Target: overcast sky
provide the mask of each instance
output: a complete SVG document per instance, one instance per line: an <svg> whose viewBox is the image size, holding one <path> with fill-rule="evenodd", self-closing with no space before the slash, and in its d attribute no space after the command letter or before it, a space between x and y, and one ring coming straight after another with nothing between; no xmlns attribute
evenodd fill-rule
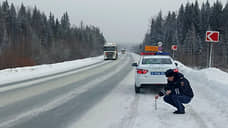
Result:
<svg viewBox="0 0 228 128"><path fill-rule="evenodd" d="M151 17L155 17L161 9L165 15L170 10L177 11L179 7L182 3L186 3L188 1L196 1L194 0L9 0L7 1L12 2L19 6L23 2L27 6L37 6L40 10L46 12L48 15L50 11L56 15L54 16L60 17L66 10L69 14L72 24L79 25L80 21L82 21L87 24L91 24L95 25L100 28L108 42L123 42L134 43L143 41L144 36L148 29L149 23ZM201 3L207 0L197 0ZM217 0L208 0L212 3ZM224 3L228 0L220 0Z"/></svg>

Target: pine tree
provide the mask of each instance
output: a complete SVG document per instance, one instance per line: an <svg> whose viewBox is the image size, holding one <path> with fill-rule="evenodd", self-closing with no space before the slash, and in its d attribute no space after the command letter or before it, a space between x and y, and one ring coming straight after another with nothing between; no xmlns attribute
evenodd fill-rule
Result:
<svg viewBox="0 0 228 128"><path fill-rule="evenodd" d="M155 36L157 36L156 43L160 41L164 42L163 41L164 39L163 26L164 20L163 22L162 12L160 11L156 19L155 26L156 31L157 35Z"/></svg>
<svg viewBox="0 0 228 128"><path fill-rule="evenodd" d="M211 29L215 30L220 31L222 30L221 25L222 27L222 20L221 22L222 17L222 13L223 7L222 3L218 0L216 2L216 4L215 2L212 8L212 11L210 17L210 25Z"/></svg>
<svg viewBox="0 0 228 128"><path fill-rule="evenodd" d="M11 36L10 38L12 42L13 46L16 45L16 37L17 39L16 35L17 21L17 17L16 10L13 4L11 4L9 16L9 24L8 29Z"/></svg>
<svg viewBox="0 0 228 128"><path fill-rule="evenodd" d="M179 15L177 17L177 31L178 39L177 39L179 43L179 44L183 44L184 38L186 33L184 24L185 18L185 12L183 4L182 4L179 10Z"/></svg>

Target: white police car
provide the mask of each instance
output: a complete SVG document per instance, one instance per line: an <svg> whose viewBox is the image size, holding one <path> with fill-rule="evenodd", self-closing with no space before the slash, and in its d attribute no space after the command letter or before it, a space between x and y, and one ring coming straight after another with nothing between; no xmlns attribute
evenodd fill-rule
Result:
<svg viewBox="0 0 228 128"><path fill-rule="evenodd" d="M136 93L140 93L140 88L143 88L157 86L163 86L167 84L167 79L165 76L165 72L169 69L176 69L177 71L177 63L175 63L173 59L168 55L166 54L154 55L154 53L149 54L147 53L142 53L140 59L138 63L134 63L131 65L136 67L135 84L135 91Z"/></svg>

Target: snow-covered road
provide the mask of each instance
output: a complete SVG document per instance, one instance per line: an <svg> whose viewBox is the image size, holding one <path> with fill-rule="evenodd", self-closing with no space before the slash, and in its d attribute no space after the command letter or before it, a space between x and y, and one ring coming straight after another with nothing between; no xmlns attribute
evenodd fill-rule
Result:
<svg viewBox="0 0 228 128"><path fill-rule="evenodd" d="M154 97L159 89L149 91L145 89L144 93L137 95L134 92L134 80L135 70L130 64L137 61L139 56L130 52L129 54L121 56L119 60L115 61L110 61L99 65L95 68L80 69L80 71L39 83L29 85L25 87L0 92L0 128L14 127L15 128L102 128L184 128L225 128L228 124L228 101L226 97L228 96L228 74L217 69L213 69L194 70L179 63L179 69L190 81L195 93L195 97L190 104L186 105L186 115L173 115L172 113L175 109L164 103L162 97L157 101L158 109L155 111L155 106Z"/></svg>
<svg viewBox="0 0 228 128"><path fill-rule="evenodd" d="M194 70L183 65L179 62L179 68L181 72L183 72L190 81L195 93L195 96L192 102L188 105L186 105L186 111L187 111L185 115L173 115L172 113L175 109L163 102L163 98L158 100L158 108L159 109L155 110L155 104L154 97L159 89L149 91L145 91L144 93L139 95L135 95L134 90L134 71L130 72L122 82L99 104L93 108L83 117L78 121L72 124L70 128L77 128L81 127L86 128L92 128L95 126L101 128L147 128L151 127L156 128L184 128L222 128L227 127L228 123L228 101L226 98L228 90L228 74L217 69ZM135 60L137 60L137 55L135 55Z"/></svg>

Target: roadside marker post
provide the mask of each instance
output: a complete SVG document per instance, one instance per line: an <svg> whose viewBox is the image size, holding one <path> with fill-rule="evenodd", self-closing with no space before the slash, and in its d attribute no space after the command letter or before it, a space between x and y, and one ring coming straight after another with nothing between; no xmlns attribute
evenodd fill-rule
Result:
<svg viewBox="0 0 228 128"><path fill-rule="evenodd" d="M157 99L155 99L155 110L157 110Z"/></svg>
<svg viewBox="0 0 228 128"><path fill-rule="evenodd" d="M172 45L171 48L173 52L173 59L175 56L175 50L176 52L178 48L177 45Z"/></svg>
<svg viewBox="0 0 228 128"><path fill-rule="evenodd" d="M209 48L210 46L209 51L210 49L209 53L210 51L209 56L209 62L208 67L212 67L212 59L213 47L213 43L218 43L219 41L219 32L217 31L207 31L206 34L206 40L204 41L209 42L209 46L210 44Z"/></svg>

